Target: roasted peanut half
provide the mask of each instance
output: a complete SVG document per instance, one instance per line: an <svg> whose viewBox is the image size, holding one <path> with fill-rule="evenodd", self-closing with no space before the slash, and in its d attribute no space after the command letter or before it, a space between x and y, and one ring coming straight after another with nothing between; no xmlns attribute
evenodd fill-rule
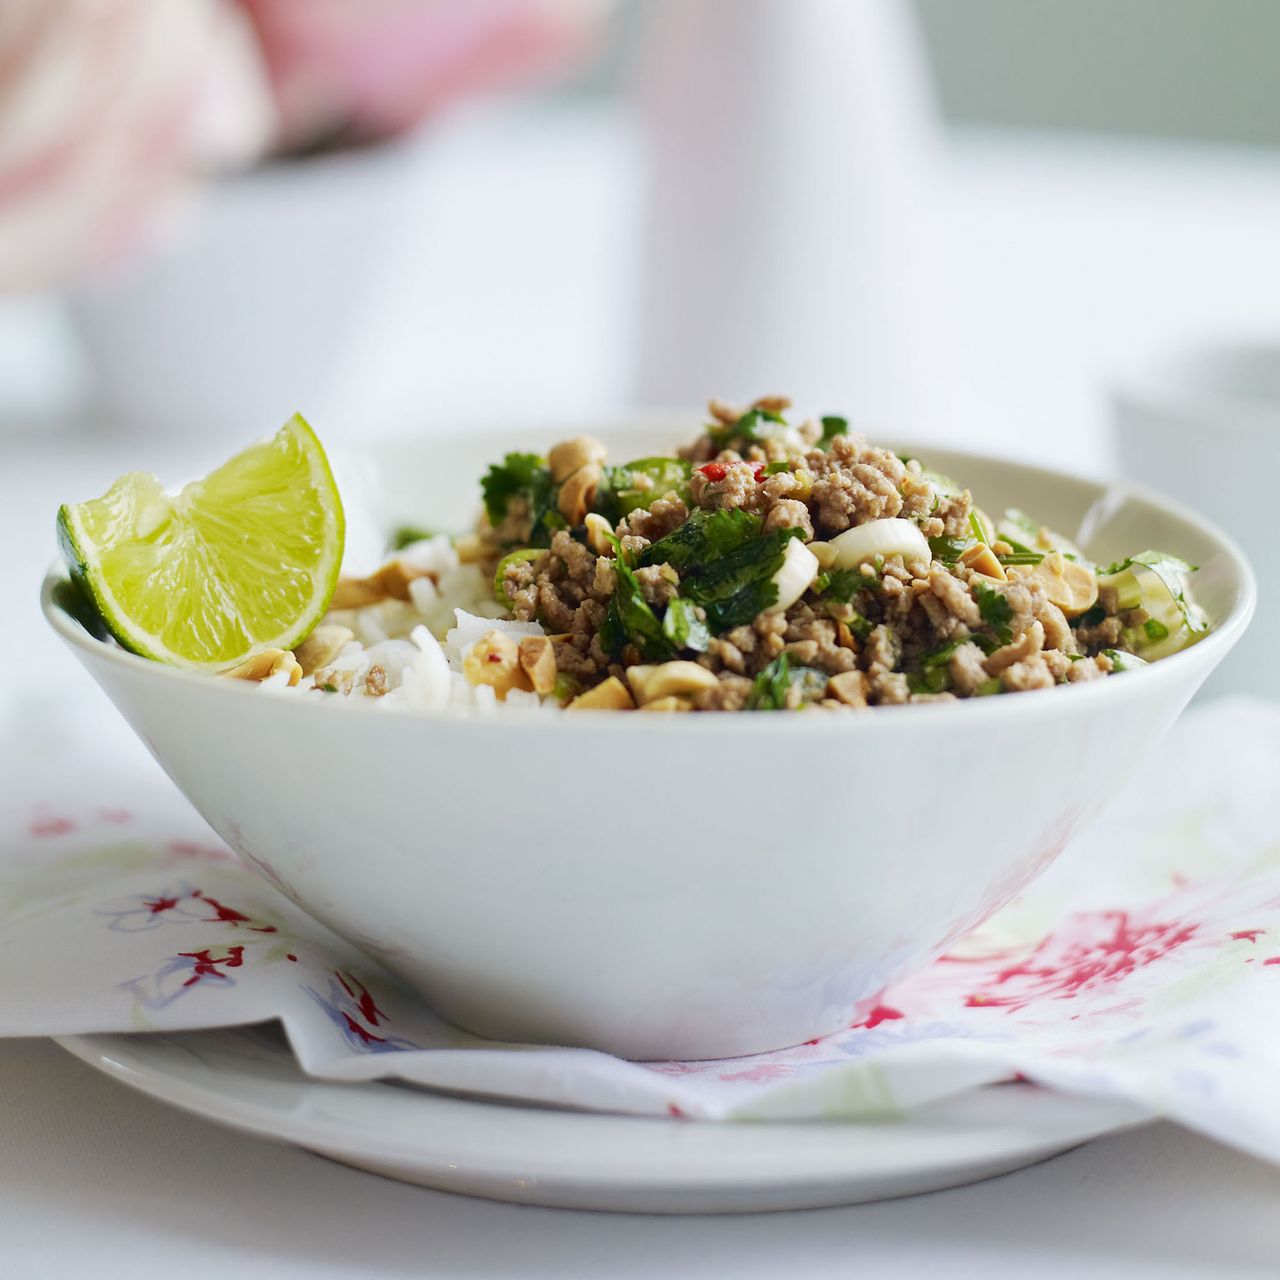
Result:
<svg viewBox="0 0 1280 1280"><path fill-rule="evenodd" d="M557 665L552 641L547 636L527 636L518 642L518 658L520 667L529 681L535 693L546 696L555 689L557 674Z"/></svg>
<svg viewBox="0 0 1280 1280"><path fill-rule="evenodd" d="M865 675L859 671L846 671L833 676L828 681L826 692L848 706L863 707L867 706L867 685Z"/></svg>
<svg viewBox="0 0 1280 1280"><path fill-rule="evenodd" d="M1020 567L1019 577L1024 581L1034 581L1041 586L1050 602L1058 606L1069 620L1086 612L1097 602L1099 588L1096 576L1088 567L1076 561L1067 559L1061 552L1056 550L1048 553L1038 565Z"/></svg>
<svg viewBox="0 0 1280 1280"><path fill-rule="evenodd" d="M508 634L495 628L483 634L467 654L463 662L464 674L473 685L488 685L494 688L496 695L502 700L512 688L530 689L531 685L521 667L517 642Z"/></svg>
<svg viewBox="0 0 1280 1280"><path fill-rule="evenodd" d="M340 610L366 607L389 598L406 602L411 599L408 583L417 578L431 575L425 570L418 569L398 559L393 559L367 578L341 578L329 606L331 610Z"/></svg>
<svg viewBox="0 0 1280 1280"><path fill-rule="evenodd" d="M558 497L558 509L571 526L582 524L590 508L603 473L599 463L590 463L581 467L568 477L561 486Z"/></svg>
<svg viewBox="0 0 1280 1280"><path fill-rule="evenodd" d="M567 709L591 710L620 710L635 709L635 703L626 687L617 677L612 676L567 703Z"/></svg>
<svg viewBox="0 0 1280 1280"><path fill-rule="evenodd" d="M592 511L585 516L585 525L588 545L596 554L611 557L615 555L614 530L606 518Z"/></svg>
<svg viewBox="0 0 1280 1280"><path fill-rule="evenodd" d="M590 436L580 436L557 444L549 451L547 460L552 479L556 484L561 484L582 467L602 464L608 455L605 446Z"/></svg>
<svg viewBox="0 0 1280 1280"><path fill-rule="evenodd" d="M719 680L712 672L694 662L678 660L656 665L636 665L628 669L627 677L638 703L643 706L669 696L691 695L717 686Z"/></svg>
<svg viewBox="0 0 1280 1280"><path fill-rule="evenodd" d="M354 637L352 631L347 627L331 624L323 624L316 627L312 632L293 652L300 666L302 676L309 676L319 669L328 665Z"/></svg>
<svg viewBox="0 0 1280 1280"><path fill-rule="evenodd" d="M301 668L292 652L278 649L267 649L252 655L234 667L219 674L227 678L256 681L260 682L283 671L288 673L290 686L297 685L303 674Z"/></svg>
<svg viewBox="0 0 1280 1280"><path fill-rule="evenodd" d="M985 576L1003 581L1007 579L1007 574L992 548L986 544L978 543L966 549L959 557L961 563L972 570Z"/></svg>

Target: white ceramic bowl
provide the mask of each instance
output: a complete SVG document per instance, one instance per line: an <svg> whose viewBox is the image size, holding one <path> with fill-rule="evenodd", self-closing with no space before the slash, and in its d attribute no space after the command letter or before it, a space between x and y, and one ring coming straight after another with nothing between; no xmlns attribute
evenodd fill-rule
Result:
<svg viewBox="0 0 1280 1280"><path fill-rule="evenodd" d="M1156 546L1198 563L1197 592L1217 626L1199 645L1136 673L1079 686L951 704L883 708L862 714L468 716L461 713L397 714L318 697L293 699L160 667L93 638L65 608L56 573L44 586L45 614L214 830L288 896L406 979L447 1019L495 1039L585 1045L636 1059L721 1057L775 1049L839 1029L889 981L927 961L1001 906L1056 856L1073 833L1129 777L1247 625L1255 595L1250 567L1227 538L1189 512L1152 495L975 455L911 449L970 486L986 509L1023 506L1066 533L1079 531L1099 560ZM522 440L510 431L443 443L402 444L374 450L387 522L413 518L445 527L467 523L483 465ZM602 433L615 457L637 456L681 437L651 428Z"/></svg>

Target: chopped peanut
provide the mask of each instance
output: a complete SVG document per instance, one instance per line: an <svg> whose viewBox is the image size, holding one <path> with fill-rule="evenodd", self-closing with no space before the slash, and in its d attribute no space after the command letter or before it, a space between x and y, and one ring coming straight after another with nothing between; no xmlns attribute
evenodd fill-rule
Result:
<svg viewBox="0 0 1280 1280"><path fill-rule="evenodd" d="M547 636L527 636L518 643L518 658L520 667L528 679L534 692L544 696L553 692L556 684L557 666L552 641Z"/></svg>
<svg viewBox="0 0 1280 1280"><path fill-rule="evenodd" d="M601 466L597 463L590 463L581 467L566 479L559 490L558 509L571 526L581 525L595 497L596 491L603 474Z"/></svg>
<svg viewBox="0 0 1280 1280"><path fill-rule="evenodd" d="M1039 583L1051 603L1059 607L1068 619L1076 617L1093 607L1097 600L1099 588L1096 576L1087 566L1066 558L1059 550L1048 552L1040 563L1034 566L1017 566L1018 576L1024 581Z"/></svg>
<svg viewBox="0 0 1280 1280"><path fill-rule="evenodd" d="M604 463L608 452L600 442L589 436L581 436L556 444L548 453L548 464L553 482L561 484L578 470L592 464L598 465Z"/></svg>
<svg viewBox="0 0 1280 1280"><path fill-rule="evenodd" d="M614 530L607 519L595 512L586 514L585 523L588 545L598 555L611 556L615 555Z"/></svg>
<svg viewBox="0 0 1280 1280"><path fill-rule="evenodd" d="M846 671L833 676L828 680L826 692L847 705L857 707L865 707L867 703L867 683L865 675L859 671Z"/></svg>
<svg viewBox="0 0 1280 1280"><path fill-rule="evenodd" d="M483 634L464 658L463 666L464 674L473 685L490 685L501 701L513 687L528 690L532 687L520 666L518 645L511 636L495 628Z"/></svg>
<svg viewBox="0 0 1280 1280"><path fill-rule="evenodd" d="M716 687L718 679L714 673L694 662L677 660L657 665L637 665L628 669L627 675L636 699L642 706L666 697L695 693Z"/></svg>
<svg viewBox="0 0 1280 1280"><path fill-rule="evenodd" d="M294 653L301 669L302 676L309 676L319 669L328 665L354 637L353 632L347 627L330 624L322 624L314 629L307 639L295 648Z"/></svg>
<svg viewBox="0 0 1280 1280"><path fill-rule="evenodd" d="M592 710L622 710L635 709L635 704L625 685L616 676L611 676L604 681L575 698L567 704L567 709Z"/></svg>
<svg viewBox="0 0 1280 1280"><path fill-rule="evenodd" d="M411 599L408 585L413 579L425 576L434 576L429 571L418 569L398 559L393 559L367 578L340 578L329 608L333 610L355 609L378 603L389 598L407 602Z"/></svg>
<svg viewBox="0 0 1280 1280"><path fill-rule="evenodd" d="M220 673L223 677L261 682L282 671L288 672L290 686L297 685L303 674L293 652L277 649L265 649L251 656L232 668Z"/></svg>
<svg viewBox="0 0 1280 1280"><path fill-rule="evenodd" d="M1007 574L992 548L986 544L978 543L968 548L960 554L959 561L977 573L1002 581L1007 580Z"/></svg>

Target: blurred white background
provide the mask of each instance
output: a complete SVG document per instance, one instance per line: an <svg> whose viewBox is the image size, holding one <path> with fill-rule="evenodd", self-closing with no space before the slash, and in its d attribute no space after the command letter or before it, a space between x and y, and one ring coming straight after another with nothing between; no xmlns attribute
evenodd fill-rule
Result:
<svg viewBox="0 0 1280 1280"><path fill-rule="evenodd" d="M783 389L807 408L846 412L888 435L964 442L1096 469L1110 465L1101 386L1136 355L1185 339L1280 331L1280 257L1273 249L1280 188L1280 92L1260 55L1280 16L1263 0L1015 0L899 4L894 0L646 0L588 14L595 38L534 87L480 84L433 103L413 129L381 143L253 164L205 182L151 223L128 254L103 260L51 289L9 293L0 312L0 449L128 431L189 440L212 458L302 408L328 439L458 429L477 419L589 415L637 402L686 403Z"/></svg>

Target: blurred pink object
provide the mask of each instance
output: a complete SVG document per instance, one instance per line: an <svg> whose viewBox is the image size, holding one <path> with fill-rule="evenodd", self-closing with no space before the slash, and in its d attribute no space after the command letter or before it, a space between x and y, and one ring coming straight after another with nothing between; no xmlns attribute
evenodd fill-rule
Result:
<svg viewBox="0 0 1280 1280"><path fill-rule="evenodd" d="M68 281L97 263L124 253L175 201L192 169L242 160L262 152L273 134L275 119L248 24L237 9L208 0L4 0L0 8L0 289L30 288Z"/></svg>
<svg viewBox="0 0 1280 1280"><path fill-rule="evenodd" d="M145 243L199 177L250 163L273 151L382 138L405 130L447 101L470 92L508 86L562 69L584 51L605 7L602 0L249 0L14 0L0 0L0 292L67 283Z"/></svg>
<svg viewBox="0 0 1280 1280"><path fill-rule="evenodd" d="M588 50L606 5L596 0L240 0L257 29L282 121L283 148L303 148L336 140L362 141L401 133L450 100L471 92L511 87L562 72Z"/></svg>

